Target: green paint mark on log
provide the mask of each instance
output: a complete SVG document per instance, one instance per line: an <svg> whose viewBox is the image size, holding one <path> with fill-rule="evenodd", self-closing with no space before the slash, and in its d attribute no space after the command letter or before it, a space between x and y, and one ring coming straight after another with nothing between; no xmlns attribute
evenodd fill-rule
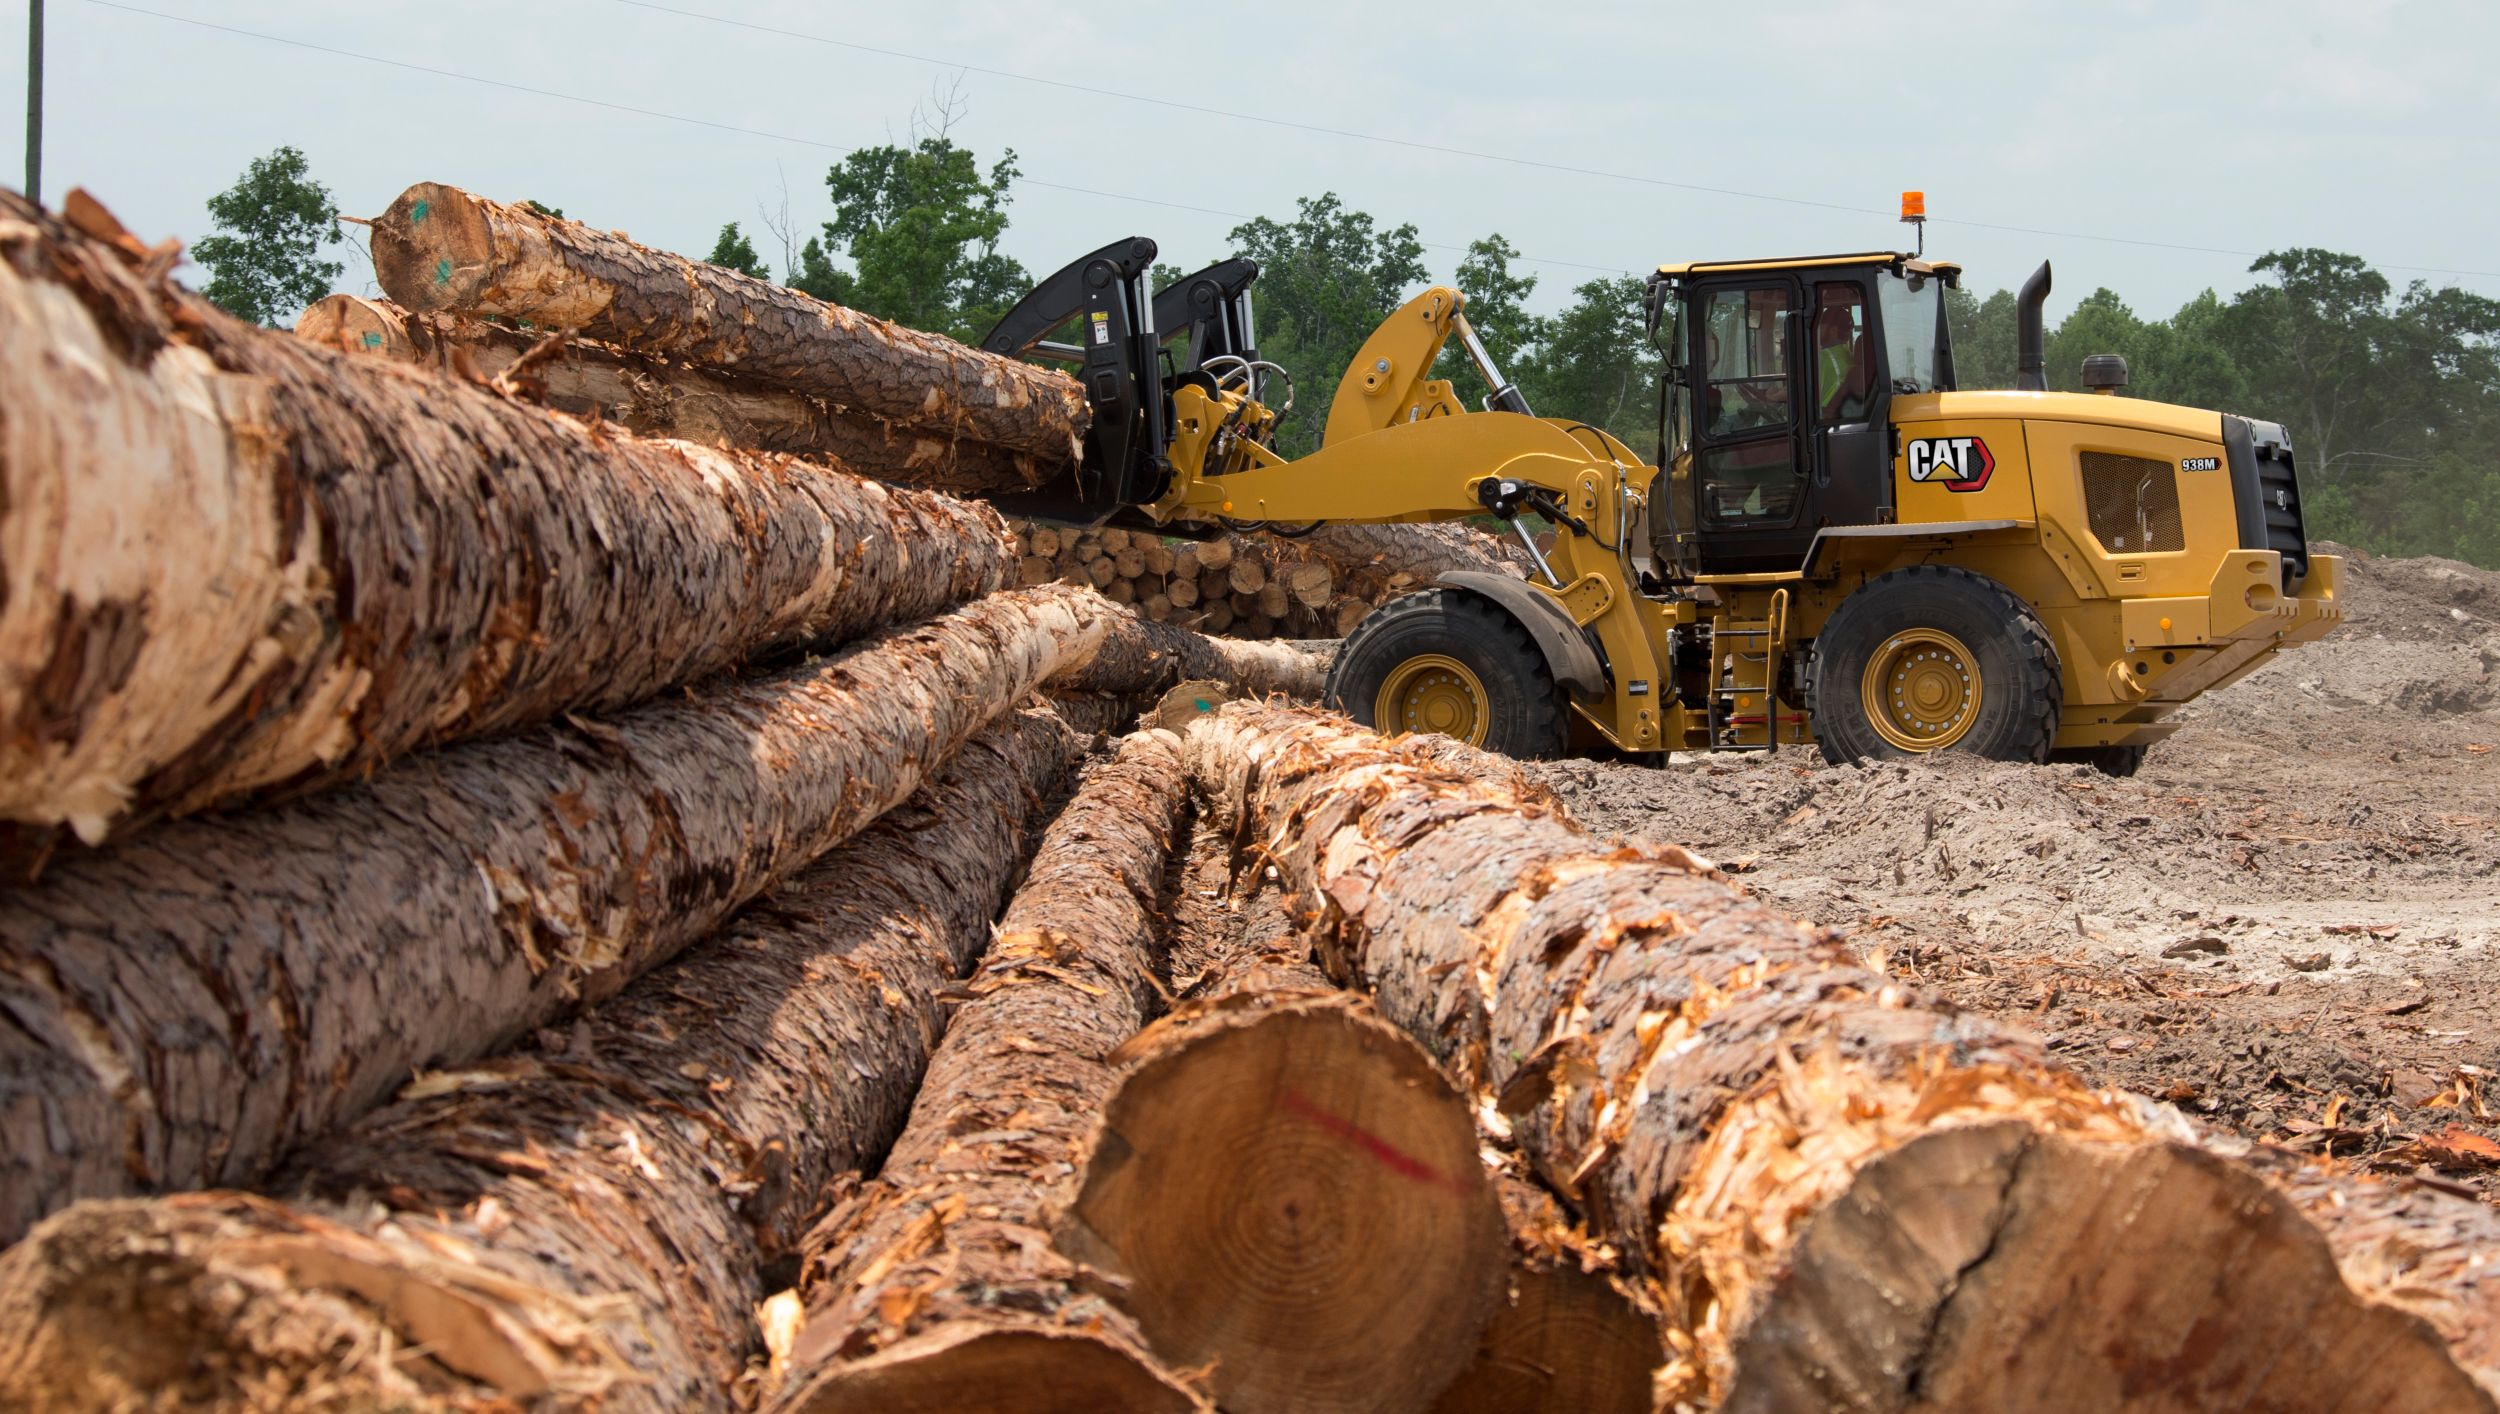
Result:
<svg viewBox="0 0 2500 1414"><path fill-rule="evenodd" d="M430 216L430 203L421 199L413 207L411 211L410 222L412 226L423 223Z"/></svg>
<svg viewBox="0 0 2500 1414"><path fill-rule="evenodd" d="M436 284L441 285L447 285L452 277L453 269L452 262L447 258L443 258L438 261L436 273Z"/></svg>
<svg viewBox="0 0 2500 1414"><path fill-rule="evenodd" d="M384 340L378 331L368 331L363 336L362 343L366 348L379 348Z"/></svg>

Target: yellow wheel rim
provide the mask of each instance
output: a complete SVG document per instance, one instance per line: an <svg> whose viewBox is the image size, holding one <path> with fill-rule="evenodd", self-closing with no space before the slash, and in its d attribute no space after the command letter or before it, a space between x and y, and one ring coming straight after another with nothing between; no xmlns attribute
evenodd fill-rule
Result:
<svg viewBox="0 0 2500 1414"><path fill-rule="evenodd" d="M1433 733L1451 736L1472 745L1483 745L1490 716L1489 698L1478 676L1457 659L1441 654L1423 654L1401 662L1389 672L1375 699L1374 726L1384 734Z"/></svg>
<svg viewBox="0 0 2500 1414"><path fill-rule="evenodd" d="M1949 747L1970 732L1980 710L1983 690L1974 655L1958 638L1936 629L1918 628L1892 635L1872 655L1862 677L1862 703L1871 726L1887 743L1907 752L1929 752Z"/></svg>

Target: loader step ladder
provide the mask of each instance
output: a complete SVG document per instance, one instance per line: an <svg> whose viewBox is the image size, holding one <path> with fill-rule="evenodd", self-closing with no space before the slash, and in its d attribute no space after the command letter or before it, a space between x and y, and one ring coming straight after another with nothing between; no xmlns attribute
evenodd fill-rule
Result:
<svg viewBox="0 0 2500 1414"><path fill-rule="evenodd" d="M1778 667L1785 651L1788 590L1779 588L1771 596L1766 619L1755 621L1726 618L1715 621L1712 638L1714 662L1713 687L1706 707L1711 749L1725 751L1776 751L1783 725L1802 726L1802 714L1783 713L1777 694ZM1798 740L1800 733L1790 730L1790 741Z"/></svg>

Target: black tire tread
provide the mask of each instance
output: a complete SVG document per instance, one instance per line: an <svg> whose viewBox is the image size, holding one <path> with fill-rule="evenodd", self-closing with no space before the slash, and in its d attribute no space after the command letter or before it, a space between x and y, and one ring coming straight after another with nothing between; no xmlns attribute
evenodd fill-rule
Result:
<svg viewBox="0 0 2500 1414"><path fill-rule="evenodd" d="M1363 721L1371 703L1365 702L1359 710L1347 704L1342 694L1350 664L1359 664L1371 644L1415 616L1437 614L1472 624L1450 647L1465 648L1506 665L1521 687L1524 724L1514 740L1506 743L1488 738L1484 748L1530 758L1558 756L1567 738L1568 720L1560 689L1535 641L1510 613L1484 597L1462 589L1430 588L1393 599L1362 620L1344 641L1331 664L1323 689L1323 705ZM1501 683L1486 681L1487 692L1500 691Z"/></svg>
<svg viewBox="0 0 2500 1414"><path fill-rule="evenodd" d="M1808 667L1809 699L1818 744L1826 761L1838 765L1856 759L1827 732L1823 709L1830 699L1853 705L1859 700L1856 691L1839 692L1822 681L1828 642L1844 641L1865 615L1881 611L1897 592L1884 586L1931 583L1978 596L2010 635L2022 681L2015 689L2033 703L2033 710L2020 720L2006 758L2041 764L2049 760L2062 706L2062 684L2057 653L2044 625L2023 600L1994 580L1970 570L1950 566L1915 565L1878 575L1841 603L1819 632Z"/></svg>

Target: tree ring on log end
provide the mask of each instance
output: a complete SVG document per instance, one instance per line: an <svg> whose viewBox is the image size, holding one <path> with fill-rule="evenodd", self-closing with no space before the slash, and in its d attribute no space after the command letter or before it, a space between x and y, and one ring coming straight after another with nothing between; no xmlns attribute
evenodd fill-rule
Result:
<svg viewBox="0 0 2500 1414"><path fill-rule="evenodd" d="M1411 1406L1441 1389L1472 1355L1482 1322L1499 1298L1507 1247L1467 1111L1417 1045L1376 1016L1330 994L1254 1015L1216 1014L1168 1044L1148 1044L1106 1111L1106 1133L1075 1209L1077 1241L1130 1281L1125 1304L1162 1357L1178 1368L1213 1363L1215 1394L1227 1410L1348 1410Z"/></svg>

